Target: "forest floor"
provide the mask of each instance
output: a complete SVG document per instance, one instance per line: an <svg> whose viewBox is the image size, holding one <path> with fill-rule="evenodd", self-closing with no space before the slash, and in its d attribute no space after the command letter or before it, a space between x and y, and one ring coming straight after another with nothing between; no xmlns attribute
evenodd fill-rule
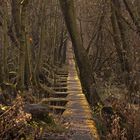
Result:
<svg viewBox="0 0 140 140"><path fill-rule="evenodd" d="M138 93L139 96L134 96L133 94L130 98L129 93L130 92L126 89L125 85L119 83L119 84L113 80L113 78L108 81L104 81L103 83L101 78L97 78L98 92L102 101L103 101L104 105L99 105L99 106L95 108L93 106L93 117L96 123L97 129L99 133L100 137L101 140L109 140L116 139L129 140L133 139L138 140L140 139L140 127L139 129L140 123L140 94Z"/></svg>
<svg viewBox="0 0 140 140"><path fill-rule="evenodd" d="M31 114L24 111L24 101L20 96L13 102L12 106L0 106L0 109L6 112L0 115L0 132L0 136L5 137L9 140L17 139L10 137L18 137L17 134L23 138L26 137L27 140L99 140L99 136L101 140L110 140L114 139L118 140L118 138L124 140L130 140L134 137L139 140L140 136L140 117L139 119L140 111L140 107L138 103L130 103L126 98L127 92L123 85L115 85L112 81L105 83L98 79L97 78L98 92L105 106L99 104L95 109L95 107L91 108L90 107L82 90L81 83L78 76L78 70L77 70L72 50L69 50L67 55L68 65L68 73L63 74L63 71L60 72L60 77L58 86L52 88L56 91L48 98L43 97L41 104L46 101L46 104L43 108L47 108L47 116L44 112L43 118L39 113L35 112L38 118L31 118ZM6 140L2 138L1 140Z"/></svg>

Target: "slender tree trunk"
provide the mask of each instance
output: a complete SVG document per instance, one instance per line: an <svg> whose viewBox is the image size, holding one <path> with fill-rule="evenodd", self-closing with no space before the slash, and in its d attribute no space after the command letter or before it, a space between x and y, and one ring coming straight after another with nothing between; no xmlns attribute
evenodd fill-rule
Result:
<svg viewBox="0 0 140 140"><path fill-rule="evenodd" d="M60 37L60 44L58 48L58 60L61 64L62 51L63 44L64 34L64 28L62 26L62 29Z"/></svg>
<svg viewBox="0 0 140 140"><path fill-rule="evenodd" d="M39 79L39 75L41 71L42 58L44 46L45 41L44 43L45 39L45 22L43 18L43 16L45 12L45 4L43 5L42 3L41 12L41 18L40 16L41 21L40 30L40 37L39 50L37 58L37 61L35 66L33 82L37 87L40 87Z"/></svg>
<svg viewBox="0 0 140 140"><path fill-rule="evenodd" d="M2 84L3 80L2 65L2 44L0 44L0 86Z"/></svg>
<svg viewBox="0 0 140 140"><path fill-rule="evenodd" d="M21 33L20 22L20 8L21 4L20 6L20 0L12 0L12 13L14 24L15 29L17 38L18 40L18 42L21 34L20 31Z"/></svg>
<svg viewBox="0 0 140 140"><path fill-rule="evenodd" d="M54 35L53 40L53 64L56 64L57 58L56 59L57 53L57 47L56 43L57 39L57 25L58 27L57 18L57 9L58 11L57 7L58 9L57 5L55 11L56 12L54 16L55 16L54 23L54 28L53 37Z"/></svg>
<svg viewBox="0 0 140 140"><path fill-rule="evenodd" d="M116 19L117 21L116 17L115 12L112 1L111 4L111 19L114 36L113 37L115 44L116 50L121 64L121 68L123 72L124 71L123 60L123 55L121 45L121 40L119 35L120 33L118 29L118 25Z"/></svg>
<svg viewBox="0 0 140 140"><path fill-rule="evenodd" d="M62 56L61 60L64 65L66 62L66 56L67 44L67 39L66 39L63 45L62 52Z"/></svg>
<svg viewBox="0 0 140 140"><path fill-rule="evenodd" d="M3 27L3 43L4 41L3 46L3 79L5 82L8 81L8 69L7 60L8 52L7 54L8 48L8 39L7 32L8 34L7 23L7 15L8 17L7 13L7 9L6 11L7 7L6 2L4 2L4 12Z"/></svg>
<svg viewBox="0 0 140 140"><path fill-rule="evenodd" d="M125 27L124 27L122 19L121 21L120 13L121 15L120 10L120 2L119 4L118 0L112 0L111 8L112 12L112 14L111 18L112 24L114 35L114 40L117 52L120 60L121 66L122 71L124 75L125 83L130 93L135 92L133 87L135 86L135 82L133 82L137 79L132 79L132 77L130 77L130 76L132 72L133 71L130 63L128 59L129 58L130 60L130 49L128 43L127 43L125 35L126 35L125 31ZM115 9L114 7L115 5Z"/></svg>
<svg viewBox="0 0 140 140"><path fill-rule="evenodd" d="M21 13L20 18L21 16L20 27L20 32L21 30L19 41L20 41L20 45L19 58L19 63L18 76L18 80L17 87L22 90L25 88L25 65L26 49L26 42L27 44L26 39L26 17L27 19L26 15L27 17L26 12L26 8L28 7L26 7L28 3L28 0L24 0L21 5Z"/></svg>
<svg viewBox="0 0 140 140"><path fill-rule="evenodd" d="M31 79L32 73L32 69L31 54L31 50L29 41L29 37L30 36L26 35L26 41L25 56L25 76L24 74L25 82L25 86L27 90L29 87L30 84L31 86Z"/></svg>
<svg viewBox="0 0 140 140"><path fill-rule="evenodd" d="M128 72L126 73L130 73L132 70L132 69L129 63L128 59L129 57L127 56L131 56L129 54L130 49L125 37L125 28L126 28L124 24L123 26L123 21L122 21L120 16L121 14L120 4L118 0L113 0L113 5L114 5L116 9L115 11L116 21L118 25L118 31L119 29L122 45L122 50L121 50L123 54L123 62L122 66L123 64L122 70Z"/></svg>
<svg viewBox="0 0 140 140"><path fill-rule="evenodd" d="M131 17L133 22L135 25L137 29L138 34L140 37L140 24L138 12L135 7L132 6L131 2L130 2L127 0L123 0L123 1L125 5L126 9ZM133 9L133 10L132 11L132 9Z"/></svg>

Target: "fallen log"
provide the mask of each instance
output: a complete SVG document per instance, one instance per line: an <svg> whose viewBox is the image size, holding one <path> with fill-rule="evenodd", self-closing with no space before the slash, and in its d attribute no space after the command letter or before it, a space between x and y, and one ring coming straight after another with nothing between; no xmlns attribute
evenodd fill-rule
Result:
<svg viewBox="0 0 140 140"><path fill-rule="evenodd" d="M39 104L25 104L24 109L25 112L32 114L32 118L34 119L41 120L46 120L47 119L49 115L48 116L49 112L48 106L46 106Z"/></svg>

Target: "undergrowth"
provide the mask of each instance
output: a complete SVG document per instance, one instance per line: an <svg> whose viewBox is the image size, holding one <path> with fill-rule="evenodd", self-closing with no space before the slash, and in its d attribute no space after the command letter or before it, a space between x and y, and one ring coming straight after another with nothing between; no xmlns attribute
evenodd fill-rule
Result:
<svg viewBox="0 0 140 140"><path fill-rule="evenodd" d="M59 122L55 120L52 116L48 115L47 118L43 119L44 120L37 119L33 119L31 114L24 111L24 101L22 97L21 96L17 96L17 98L13 102L11 106L0 105L0 140L41 140L44 134L47 133L61 133L65 131L65 129Z"/></svg>
<svg viewBox="0 0 140 140"><path fill-rule="evenodd" d="M139 140L140 138L140 105L138 104L131 103L126 100L119 98L119 99L116 97L112 95L109 95L104 101L104 105L99 105L95 108L93 108L93 116L96 122L98 131L101 138L101 140Z"/></svg>

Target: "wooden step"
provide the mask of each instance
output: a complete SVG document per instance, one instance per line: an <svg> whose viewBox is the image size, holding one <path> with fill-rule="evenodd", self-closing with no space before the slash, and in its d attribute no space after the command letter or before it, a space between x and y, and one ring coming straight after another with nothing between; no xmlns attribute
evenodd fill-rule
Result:
<svg viewBox="0 0 140 140"><path fill-rule="evenodd" d="M67 81L69 83L75 83L76 82L80 83L79 79L73 79L75 78L71 79L68 78Z"/></svg>
<svg viewBox="0 0 140 140"><path fill-rule="evenodd" d="M61 77L68 77L68 75L59 74L58 76Z"/></svg>
<svg viewBox="0 0 140 140"><path fill-rule="evenodd" d="M69 101L67 99L63 98L48 98L44 100L49 101L57 101L55 102L60 101Z"/></svg>
<svg viewBox="0 0 140 140"><path fill-rule="evenodd" d="M61 82L53 84L56 86L54 87L62 87L60 86L64 87L67 87L67 83L62 83Z"/></svg>
<svg viewBox="0 0 140 140"><path fill-rule="evenodd" d="M53 87L53 90L61 92L66 92L68 90L67 87Z"/></svg>
<svg viewBox="0 0 140 140"><path fill-rule="evenodd" d="M70 73L66 72L56 72L57 75L68 75Z"/></svg>
<svg viewBox="0 0 140 140"><path fill-rule="evenodd" d="M68 77L68 74L60 73L56 75L57 77L62 76Z"/></svg>
<svg viewBox="0 0 140 140"><path fill-rule="evenodd" d="M62 114L66 109L66 107L64 106L55 106L51 105L50 107L49 105L49 111L55 114Z"/></svg>
<svg viewBox="0 0 140 140"><path fill-rule="evenodd" d="M67 83L67 79L56 79L56 82L59 83L59 82L62 83Z"/></svg>
<svg viewBox="0 0 140 140"><path fill-rule="evenodd" d="M56 74L57 73L68 73L68 70L60 69L62 70L57 70Z"/></svg>
<svg viewBox="0 0 140 140"><path fill-rule="evenodd" d="M63 98L55 98L51 97L51 98L46 99L46 103L47 101L49 105L58 106L62 106L67 105L65 104L69 101L67 99Z"/></svg>
<svg viewBox="0 0 140 140"><path fill-rule="evenodd" d="M51 105L50 107L49 105L49 109L56 109L65 110L67 108L64 106L55 106Z"/></svg>
<svg viewBox="0 0 140 140"><path fill-rule="evenodd" d="M67 81L67 77L57 77L55 78L56 82L58 80L64 81L62 80Z"/></svg>
<svg viewBox="0 0 140 140"><path fill-rule="evenodd" d="M67 76L60 75L59 78L56 79L67 79L69 77Z"/></svg>
<svg viewBox="0 0 140 140"><path fill-rule="evenodd" d="M75 88L73 89L78 88L82 88L81 85L82 84L68 84L68 87Z"/></svg>
<svg viewBox="0 0 140 140"><path fill-rule="evenodd" d="M51 95L51 96L55 98L66 98L68 94L67 92L56 92Z"/></svg>
<svg viewBox="0 0 140 140"><path fill-rule="evenodd" d="M82 92L82 89L78 88L72 88L68 87L68 89L67 87L68 91L73 92L77 91L78 92Z"/></svg>
<svg viewBox="0 0 140 140"><path fill-rule="evenodd" d="M56 75L61 76L59 75L68 76L69 73L59 72L57 72Z"/></svg>
<svg viewBox="0 0 140 140"><path fill-rule="evenodd" d="M79 82L74 80L67 80L67 82L70 86L72 84L81 85L80 80Z"/></svg>
<svg viewBox="0 0 140 140"><path fill-rule="evenodd" d="M56 93L52 93L55 94L70 94L67 92L54 92Z"/></svg>
<svg viewBox="0 0 140 140"><path fill-rule="evenodd" d="M67 77L56 76L58 77L55 77L56 81L58 79L68 79L68 75Z"/></svg>

